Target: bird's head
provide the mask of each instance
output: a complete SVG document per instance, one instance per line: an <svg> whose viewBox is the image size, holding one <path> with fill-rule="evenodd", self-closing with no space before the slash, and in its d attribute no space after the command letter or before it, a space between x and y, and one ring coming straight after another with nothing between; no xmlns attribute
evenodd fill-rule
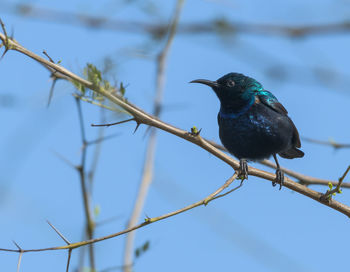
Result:
<svg viewBox="0 0 350 272"><path fill-rule="evenodd" d="M263 86L259 82L254 79L239 73L229 73L215 81L208 80L204 79L199 79L191 81L190 83L199 83L207 85L211 87L214 91L218 97L220 101L222 106L226 107L235 108L239 108L246 103L250 103L255 97L258 92L263 90Z"/></svg>

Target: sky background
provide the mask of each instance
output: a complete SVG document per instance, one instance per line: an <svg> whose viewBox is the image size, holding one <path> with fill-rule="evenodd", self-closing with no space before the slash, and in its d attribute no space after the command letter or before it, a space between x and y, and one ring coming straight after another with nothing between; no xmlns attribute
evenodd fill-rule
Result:
<svg viewBox="0 0 350 272"><path fill-rule="evenodd" d="M250 177L241 189L221 199L138 230L135 245L140 246L149 240L151 248L135 261L134 271L348 271L347 259L350 247L349 220L346 216L284 187L281 192L268 181ZM229 72L240 72L255 78L271 91L288 110L302 137L350 143L350 130L348 124L350 115L349 60L350 34L346 33L314 35L299 38L277 35L241 33L228 37L212 34L177 34L169 55L166 77L164 108L161 119L187 131L194 125L202 129L201 136L219 142L217 120L219 101L209 88L187 82L199 78L216 79ZM78 117L75 102L71 94L75 92L72 86L63 82L57 83L50 107L46 107L51 82L47 70L27 57L16 52L9 52L0 62L0 111L2 126L0 137L0 248L14 248L13 239L24 249L64 245L62 241L47 224L48 219L72 242L81 241L85 221L78 173L60 158L58 154L75 164L80 162L81 144ZM42 8L130 21L157 23L169 21L176 1L10 1L0 0L0 18L23 46L39 54L45 49L53 59L79 75L88 61L101 68L107 57L114 65L108 76L126 84L126 98L148 112L152 111L156 75L155 58L162 45L145 34L115 31L24 17L17 14L11 7L20 3ZM229 166L198 147L159 130L155 163L155 174L142 217L158 216L183 207L207 196L234 174ZM139 185L147 140L144 125L133 135L134 123L128 123L106 129L106 135L119 134L114 138L104 142L94 184L93 205L101 208L96 221L117 217L114 221L96 228L96 238L125 229ZM185 3L179 23L204 22L219 18L248 23L303 26L313 24L319 25L350 21L350 1L287 1L204 1L192 0ZM333 180L339 178L350 163L348 149L337 150L301 140L305 158L292 160L280 159L281 165L307 175ZM66 251L24 254L20 271L65 271ZM122 264L124 235L96 244L97 271ZM91 123L100 123L100 108L86 103L82 103L88 140L97 139L98 129L90 127ZM18 254L0 252L0 271L16 271ZM350 206L350 191L345 189L336 199ZM72 254L71 271L75 269L79 261L79 253L76 249ZM106 112L107 120L113 122L125 117ZM89 148L88 161L90 165L93 148ZM325 193L327 187L311 186Z"/></svg>

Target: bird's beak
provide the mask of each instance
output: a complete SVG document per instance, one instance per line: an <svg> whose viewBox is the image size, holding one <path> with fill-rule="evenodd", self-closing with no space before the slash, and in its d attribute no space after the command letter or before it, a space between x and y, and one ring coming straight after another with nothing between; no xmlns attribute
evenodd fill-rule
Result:
<svg viewBox="0 0 350 272"><path fill-rule="evenodd" d="M207 85L213 88L216 87L218 87L218 83L216 81L212 81L204 79L199 79L191 81L188 83L199 83Z"/></svg>

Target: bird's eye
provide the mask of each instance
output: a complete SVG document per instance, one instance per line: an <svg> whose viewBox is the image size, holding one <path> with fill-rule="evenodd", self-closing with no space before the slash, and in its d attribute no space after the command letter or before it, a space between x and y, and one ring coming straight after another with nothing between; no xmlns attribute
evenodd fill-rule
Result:
<svg viewBox="0 0 350 272"><path fill-rule="evenodd" d="M227 87L234 87L235 86L235 82L232 80L227 80L227 84L226 82Z"/></svg>

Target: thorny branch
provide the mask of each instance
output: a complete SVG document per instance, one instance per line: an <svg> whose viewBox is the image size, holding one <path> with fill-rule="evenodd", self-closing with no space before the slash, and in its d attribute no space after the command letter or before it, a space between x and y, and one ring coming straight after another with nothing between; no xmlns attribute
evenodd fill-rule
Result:
<svg viewBox="0 0 350 272"><path fill-rule="evenodd" d="M199 135L194 135L186 131L182 130L164 122L153 116L145 112L131 103L125 100L125 98L116 92L110 92L102 87L82 78L59 65L51 62L32 52L23 47L17 42L0 33L0 38L8 50L14 50L24 54L52 70L60 73L64 79L68 80L75 83L77 82L83 86L92 90L123 109L135 118L136 122L158 128L195 144L218 158L236 170L239 168L239 162L216 148L211 144ZM151 218L147 218L145 222L119 232L102 237L74 243L69 245L46 248L22 250L16 249L0 249L0 251L17 252L17 253L26 252L34 252L65 249L72 250L79 247L116 237L147 225L184 212L198 206L207 204L211 199L206 198L186 207L170 213L157 217ZM333 199L326 201L321 200L322 193L313 190L286 177L283 185L287 188L304 195L318 202L342 213L350 217L350 207ZM264 171L250 166L248 170L249 175L259 177L266 180L275 181L275 174ZM227 181L223 187L229 185ZM219 196L210 194L214 198ZM215 193L220 193L221 188Z"/></svg>
<svg viewBox="0 0 350 272"><path fill-rule="evenodd" d="M331 183L333 186L337 186L339 181L322 179L302 174L284 167L281 167L281 170L286 174L297 179L299 183L307 186L310 185L323 185L327 186ZM276 164L268 160L263 160L261 161L257 162L261 164L269 167L275 169L277 168ZM227 153L229 153L228 152L225 147L215 142L207 140L207 141L218 149ZM348 183L342 182L341 187L344 188L350 188L350 182L346 182Z"/></svg>
<svg viewBox="0 0 350 272"><path fill-rule="evenodd" d="M221 192L231 184L237 177L237 173L233 173L235 174L227 180L224 185L214 192L207 197L199 201L185 207L161 216L150 218L146 218L144 222L132 227L113 234L102 237L70 244L69 245L52 247L48 248L20 250L18 249L6 249L0 248L0 251L15 252L19 253L34 252L50 251L55 250L73 250L82 246L83 246L95 243L116 237L143 227L150 224L179 214L185 212L194 208L203 205L207 205L211 201L221 197L225 194L219 195L220 191ZM226 194L235 190L242 186L242 182L240 185L226 193Z"/></svg>
<svg viewBox="0 0 350 272"><path fill-rule="evenodd" d="M130 115L134 117L137 122L158 128L172 134L198 145L237 170L239 166L239 162L219 150L201 137L195 137L186 131L180 129L161 121L124 99L120 94L109 92L100 86L96 86L91 82L84 79L73 73L61 66L50 62L38 55L28 50L13 40L9 40L12 49L26 55L44 65L50 67L50 69L55 70L61 74L63 78L72 82L75 81L103 96L111 102L124 109ZM285 181L285 187L300 193L313 199L319 201L320 193L310 189L287 178ZM260 177L267 180L274 181L275 177L273 173L266 172L249 166L249 174L255 176ZM329 203L322 203L349 216L350 214L350 207L349 207L334 200ZM4 34L0 33L0 39L3 41L7 40Z"/></svg>

